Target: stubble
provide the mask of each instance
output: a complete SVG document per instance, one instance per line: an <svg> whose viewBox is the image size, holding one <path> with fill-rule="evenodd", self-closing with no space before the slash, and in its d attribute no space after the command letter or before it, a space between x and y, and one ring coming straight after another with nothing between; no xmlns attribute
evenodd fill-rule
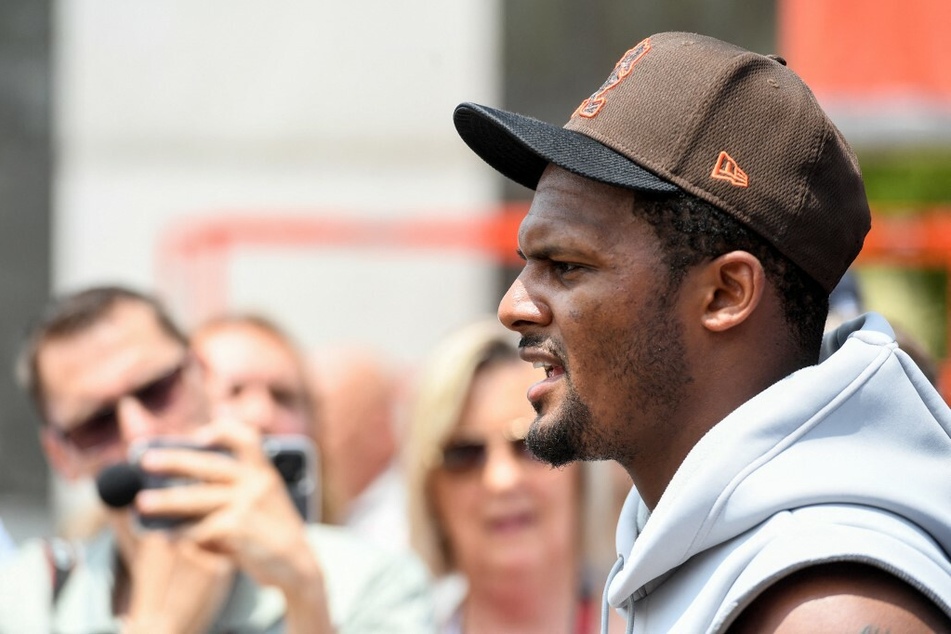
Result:
<svg viewBox="0 0 951 634"><path fill-rule="evenodd" d="M561 466L577 460L615 460L625 465L634 463L643 448L639 439L648 433L656 437L674 433L674 413L684 396L691 379L685 356L684 329L672 310L672 294L662 294L640 309L639 328L617 332L605 332L596 341L596 352L588 357L600 359L605 379L617 393L616 403L621 406L605 420L595 420L591 406L577 390L570 367L565 367L563 401L543 425L536 419L527 436L528 447L536 456L554 466ZM540 345L556 353L563 362L567 363L566 351L558 343L548 342ZM540 337L525 337L522 345L538 346ZM538 414L541 405L535 404Z"/></svg>

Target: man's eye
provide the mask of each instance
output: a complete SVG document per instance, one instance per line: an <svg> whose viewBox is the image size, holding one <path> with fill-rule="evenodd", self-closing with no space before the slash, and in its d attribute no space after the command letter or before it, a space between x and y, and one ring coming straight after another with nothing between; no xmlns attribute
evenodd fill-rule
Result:
<svg viewBox="0 0 951 634"><path fill-rule="evenodd" d="M302 396L293 391L277 388L272 388L271 393L274 401L285 408L292 409L296 408L303 400Z"/></svg>
<svg viewBox="0 0 951 634"><path fill-rule="evenodd" d="M569 274L581 268L578 265L570 263L564 262L553 261L552 264L553 269L559 274L562 275Z"/></svg>

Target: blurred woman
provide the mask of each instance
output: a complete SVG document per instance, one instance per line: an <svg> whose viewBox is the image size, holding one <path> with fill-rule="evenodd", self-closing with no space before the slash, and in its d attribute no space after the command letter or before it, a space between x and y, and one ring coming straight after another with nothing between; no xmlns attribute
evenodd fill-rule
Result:
<svg viewBox="0 0 951 634"><path fill-rule="evenodd" d="M525 447L524 437L535 414L526 398L527 388L545 374L519 359L513 336L493 320L469 326L442 343L421 372L412 416L407 458L412 542L436 576L446 582L456 576L465 580L465 590L442 605L442 633L573 633L595 631L600 597L592 601L582 580L580 515L581 473L578 464L556 470L534 459Z"/></svg>

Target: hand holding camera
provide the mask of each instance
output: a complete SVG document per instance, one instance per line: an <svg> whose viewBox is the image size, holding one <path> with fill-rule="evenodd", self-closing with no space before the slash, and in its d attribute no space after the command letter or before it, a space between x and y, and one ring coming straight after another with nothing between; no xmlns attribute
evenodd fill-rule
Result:
<svg viewBox="0 0 951 634"><path fill-rule="evenodd" d="M196 451L214 451L227 454L224 449L201 445L187 438L157 437L135 444L130 451L130 461L111 465L102 470L97 477L96 484L100 498L108 507L120 509L133 504L140 491L147 489L186 486L195 482L189 479L158 473L145 472L139 463L143 453L152 449L186 449ZM262 447L285 484L288 494L303 520L313 523L319 519L320 500L317 476L317 455L313 442L304 436L268 436L263 438ZM174 516L137 516L138 525L146 529L173 529L186 522L186 518Z"/></svg>
<svg viewBox="0 0 951 634"><path fill-rule="evenodd" d="M288 494L287 485L266 451L264 441L254 429L239 422L223 420L206 425L188 440L206 451L179 447L151 447L142 452L139 462L147 486L135 496L134 507L146 523L149 518L174 518L184 520L176 529L177 538L188 540L211 552L223 554L234 560L238 567L262 584L289 588L319 574L319 568L307 545L304 525L297 507ZM291 460L286 466L293 475L304 476L308 470L305 464ZM174 485L154 489L147 485L170 482Z"/></svg>

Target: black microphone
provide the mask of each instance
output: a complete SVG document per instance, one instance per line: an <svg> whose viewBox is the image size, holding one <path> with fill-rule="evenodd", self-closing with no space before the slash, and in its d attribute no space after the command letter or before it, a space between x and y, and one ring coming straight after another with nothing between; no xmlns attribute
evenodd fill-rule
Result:
<svg viewBox="0 0 951 634"><path fill-rule="evenodd" d="M144 487L144 474L138 466L127 463L117 463L103 469L96 478L96 485L99 496L105 504L113 508L120 508L130 505L139 491Z"/></svg>

